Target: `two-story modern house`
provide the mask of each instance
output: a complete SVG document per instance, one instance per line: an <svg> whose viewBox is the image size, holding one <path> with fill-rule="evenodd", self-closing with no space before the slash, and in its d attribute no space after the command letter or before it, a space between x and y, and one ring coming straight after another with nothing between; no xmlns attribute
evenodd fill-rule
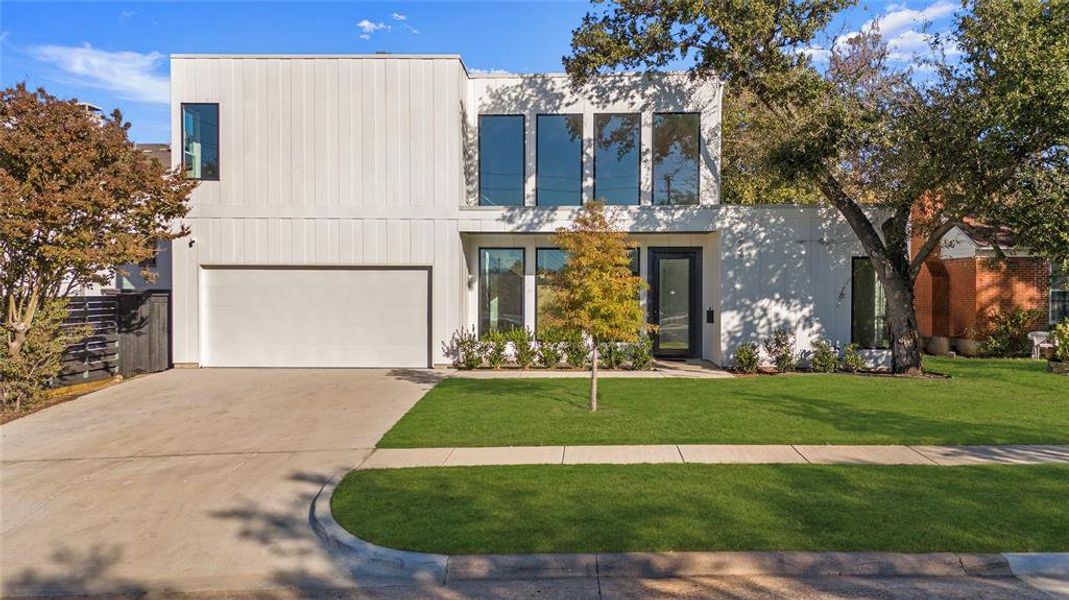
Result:
<svg viewBox="0 0 1069 600"><path fill-rule="evenodd" d="M171 58L174 163L201 182L192 197L191 237L176 241L173 251L174 362L206 366L425 367L449 362L447 343L457 329L537 328L546 291L543 273L560 268L565 259L550 237L586 200L605 199L635 243L633 267L651 285L642 300L659 329L654 352L663 357L696 357L725 365L740 342L758 341L779 326L793 329L803 350L816 338L877 348L884 344L883 302L870 267L848 226L820 207L723 206L719 204L721 84L676 74L606 76L583 89L573 90L563 75L485 75L469 73L459 56L360 55L316 56L177 55Z"/></svg>

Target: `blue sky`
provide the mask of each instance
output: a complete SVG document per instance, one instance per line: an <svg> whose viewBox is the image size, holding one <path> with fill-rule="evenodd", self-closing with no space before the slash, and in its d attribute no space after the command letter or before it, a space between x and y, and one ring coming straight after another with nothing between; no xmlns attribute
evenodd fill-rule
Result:
<svg viewBox="0 0 1069 600"><path fill-rule="evenodd" d="M168 56L173 53L369 53L373 52L461 54L469 69L533 72L561 71L560 59L569 49L570 33L590 6L587 2L212 2L53 2L4 0L0 5L0 81L4 88L22 80L62 97L75 97L109 110L118 106L132 123L132 138L140 142L168 142ZM904 64L924 49L927 32L946 29L958 4L945 0L925 0L909 3L872 1L842 13L809 52L819 61L826 60L826 47L836 39L866 26L876 15L896 57Z"/></svg>

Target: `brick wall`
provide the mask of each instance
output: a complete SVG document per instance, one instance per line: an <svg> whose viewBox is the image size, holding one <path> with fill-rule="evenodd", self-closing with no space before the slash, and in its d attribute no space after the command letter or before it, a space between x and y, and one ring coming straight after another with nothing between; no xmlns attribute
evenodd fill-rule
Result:
<svg viewBox="0 0 1069 600"><path fill-rule="evenodd" d="M1010 258L1006 261L993 262L985 258L976 259L976 309L978 326L984 329L989 323L990 315L997 312L1006 312L1018 307L1026 310L1035 309L1042 313L1033 326L1044 329L1047 324L1049 308L1049 291L1050 269L1049 264L1041 260L1021 257L1023 258Z"/></svg>

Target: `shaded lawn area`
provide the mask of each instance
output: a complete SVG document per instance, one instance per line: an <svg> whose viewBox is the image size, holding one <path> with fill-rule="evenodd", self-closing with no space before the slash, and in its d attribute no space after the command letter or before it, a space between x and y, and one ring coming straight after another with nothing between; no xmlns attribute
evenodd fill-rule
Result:
<svg viewBox="0 0 1069 600"><path fill-rule="evenodd" d="M1069 551L1069 525L1064 506L1069 477L1069 465L1014 465L953 467L919 466L709 465L601 465L438 468L354 471L341 482L332 499L333 516L344 528L364 539L387 547L450 554L721 550L770 550L938 552Z"/></svg>
<svg viewBox="0 0 1069 600"><path fill-rule="evenodd" d="M604 379L599 382L600 412L587 413L588 379L447 379L435 387L381 439L379 448L416 447L635 444L1069 444L1069 377L1047 374L1044 362L1025 360L927 359L926 369L951 375L949 379L915 379L834 374L800 374L708 380L688 379Z"/></svg>

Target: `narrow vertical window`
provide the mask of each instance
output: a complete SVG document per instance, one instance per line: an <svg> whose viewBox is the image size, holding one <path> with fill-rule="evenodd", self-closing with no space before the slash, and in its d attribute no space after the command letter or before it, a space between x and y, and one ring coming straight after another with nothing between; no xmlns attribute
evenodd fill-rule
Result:
<svg viewBox="0 0 1069 600"><path fill-rule="evenodd" d="M536 204L540 206L561 206L582 204L582 154L583 116L578 115L538 115L536 123L536 142L537 154L536 177Z"/></svg>
<svg viewBox="0 0 1069 600"><path fill-rule="evenodd" d="M219 180L219 105L204 103L183 103L181 107L182 119L182 164L184 173L188 178L203 180Z"/></svg>
<svg viewBox="0 0 1069 600"><path fill-rule="evenodd" d="M523 115L480 115L479 120L479 171L480 205L487 206L520 206L524 205L525 151L525 143L524 139L525 119Z"/></svg>
<svg viewBox="0 0 1069 600"><path fill-rule="evenodd" d="M641 120L639 114L596 114L595 119L595 132L594 197L610 205L635 205L639 204L640 182L640 132Z"/></svg>
<svg viewBox="0 0 1069 600"><path fill-rule="evenodd" d="M556 284L553 277L562 270L567 260L567 256L562 250L555 248L538 248L536 252L536 317L535 321L536 337L540 336L546 322L545 315L546 307L551 300L555 291Z"/></svg>
<svg viewBox="0 0 1069 600"><path fill-rule="evenodd" d="M886 315L887 303L882 286L879 282L870 260L866 257L853 257L852 262L852 332L851 341L863 348L889 348L889 334Z"/></svg>
<svg viewBox="0 0 1069 600"><path fill-rule="evenodd" d="M524 327L524 250L520 248L481 248L479 254L479 330L481 334L491 331L504 331Z"/></svg>
<svg viewBox="0 0 1069 600"><path fill-rule="evenodd" d="M653 205L693 205L699 203L699 162L700 140L700 115L695 113L654 114L653 129Z"/></svg>
<svg viewBox="0 0 1069 600"><path fill-rule="evenodd" d="M1056 262L1052 264L1051 268L1050 291L1050 325L1058 324L1069 317L1069 272Z"/></svg>
<svg viewBox="0 0 1069 600"><path fill-rule="evenodd" d="M640 249L637 247L628 248L628 253L630 260L630 270L633 276L640 276Z"/></svg>

